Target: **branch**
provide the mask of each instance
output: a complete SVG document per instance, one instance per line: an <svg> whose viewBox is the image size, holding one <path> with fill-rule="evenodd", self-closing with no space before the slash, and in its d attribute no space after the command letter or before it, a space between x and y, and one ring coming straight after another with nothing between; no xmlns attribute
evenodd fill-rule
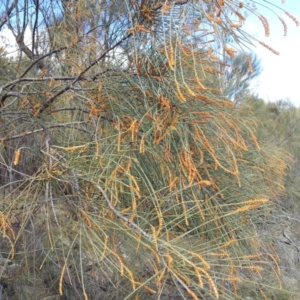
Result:
<svg viewBox="0 0 300 300"><path fill-rule="evenodd" d="M8 88L9 87L13 86L18 83L23 82L39 82L52 80L59 81L70 81L75 79L77 77L73 76L74 77L70 76L72 77L52 77L34 78L28 78L30 77L23 78L19 78L1 87L0 88L0 92L3 90ZM87 79L85 78L84 78L85 80Z"/></svg>
<svg viewBox="0 0 300 300"><path fill-rule="evenodd" d="M59 53L59 52L67 49L67 47L62 47L55 49L51 51L46 54L39 57L34 61L31 64L24 72L20 77L21 78L25 76L31 69L33 66L45 58L52 55L52 54Z"/></svg>
<svg viewBox="0 0 300 300"><path fill-rule="evenodd" d="M56 98L63 94L70 89L77 82L82 78L83 78L85 73L88 71L107 55L107 53L111 51L117 47L121 44L126 40L132 36L132 32L124 37L114 45L108 49L103 53L96 59L78 75L71 83L60 90L52 96L46 100L42 106L38 111L38 114L42 113L45 109L47 109Z"/></svg>
<svg viewBox="0 0 300 300"><path fill-rule="evenodd" d="M135 223L128 218L123 215L117 210L115 208L111 202L105 191L104 191L100 185L95 184L95 187L101 192L109 207L115 215L124 221L130 226L136 230L142 235L149 241L152 243L153 243L153 239L151 235L147 233Z"/></svg>
<svg viewBox="0 0 300 300"><path fill-rule="evenodd" d="M25 136L37 133L45 130L43 129L45 128L39 128L41 129L31 130L33 131L24 132L20 134L10 137L4 137L0 138L0 143L3 142L10 140L11 140L24 137ZM71 122L73 123L69 123L57 124L49 126L48 129L53 128L61 127L65 127L73 125L88 124L88 122ZM89 132L81 128L73 128L76 129L90 134Z"/></svg>
<svg viewBox="0 0 300 300"><path fill-rule="evenodd" d="M9 19L10 15L15 7L16 2L15 0L3 15L0 20L0 31L2 28L6 23Z"/></svg>

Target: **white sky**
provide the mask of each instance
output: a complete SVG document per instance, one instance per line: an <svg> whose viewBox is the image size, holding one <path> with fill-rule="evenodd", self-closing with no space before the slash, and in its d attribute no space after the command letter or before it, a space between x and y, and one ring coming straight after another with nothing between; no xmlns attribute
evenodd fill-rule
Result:
<svg viewBox="0 0 300 300"><path fill-rule="evenodd" d="M261 64L263 71L256 83L257 90L255 91L266 101L274 101L282 99L288 99L300 108L300 28L282 12L275 10L286 22L288 26L287 36L285 38L282 32L284 32L282 24L275 15L269 11L259 8L263 15L268 18L270 26L270 37L264 37L264 29L260 21L256 17L252 16L247 19L244 29L258 39L268 44L273 48L280 52L279 56L273 54L262 46L258 45L254 50L261 60ZM286 4L282 5L280 0L273 0L271 2L281 7L296 17L300 22L300 0L286 0Z"/></svg>
<svg viewBox="0 0 300 300"><path fill-rule="evenodd" d="M15 38L10 29L5 28L1 30L0 35L0 45L1 47L5 47L5 51L7 52L8 56L14 57L18 55L18 47ZM24 41L26 45L30 46L32 41L31 40L31 30L27 27L25 30L24 37Z"/></svg>

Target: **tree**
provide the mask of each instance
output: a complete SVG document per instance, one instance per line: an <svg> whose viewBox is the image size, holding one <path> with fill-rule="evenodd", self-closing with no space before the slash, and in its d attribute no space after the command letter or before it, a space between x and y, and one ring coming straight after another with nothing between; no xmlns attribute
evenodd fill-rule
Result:
<svg viewBox="0 0 300 300"><path fill-rule="evenodd" d="M223 87L224 85L223 92L229 100L230 99L236 103L242 102L250 92L249 87L254 78L256 78L261 74L260 62L255 54L248 55L242 54L237 55L232 58L229 58L228 64L230 65L230 68L227 68L223 77L224 80ZM251 67L249 69L249 62Z"/></svg>
<svg viewBox="0 0 300 300"><path fill-rule="evenodd" d="M240 117L240 111L220 92L219 79L224 63L221 59L221 49L230 55L235 47L242 47L246 40L240 27L244 21L243 10L251 10L252 1L247 4L224 1L44 1L11 1L2 5L0 28L9 29L15 37L19 52L9 65L18 75L7 74L1 86L1 155L3 206L1 225L7 258L18 262L15 273L27 270L28 278L15 276L10 289L13 297L17 297L19 287L39 286L28 292L27 298L40 298L52 293L59 293L69 299L127 299L135 297L168 299L175 293L183 297L236 299L241 296L238 283L243 272L253 280L264 272L272 271L278 278L279 270L260 253L273 251L271 247L263 244L255 234L254 220L267 212L266 203L283 192L281 186L286 165L282 156L260 148L255 135L255 125L250 116ZM31 28L31 44L25 44L25 28ZM221 42L230 36L234 39L233 46ZM267 34L268 24L265 18L260 17Z"/></svg>

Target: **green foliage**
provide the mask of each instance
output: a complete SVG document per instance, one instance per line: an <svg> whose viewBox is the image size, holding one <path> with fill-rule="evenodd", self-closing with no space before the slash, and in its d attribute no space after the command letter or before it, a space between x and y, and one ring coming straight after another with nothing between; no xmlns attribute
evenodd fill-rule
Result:
<svg viewBox="0 0 300 300"><path fill-rule="evenodd" d="M299 230L299 179L299 140L298 136L299 128L299 108L297 108L287 101L281 101L266 104L262 100L254 98L249 98L244 104L244 109L249 112L249 107L259 123L257 134L261 142L262 147L267 147L275 152L281 151L288 160L288 168L286 172L285 180L284 184L285 188L285 194L279 197L274 198L276 205L272 210L272 213L263 226L266 233L265 238L273 241L275 247L281 259L279 263L284 280L286 292L278 293L272 297L280 299L289 299L293 297L292 293L299 292L299 285L300 279L298 274Z"/></svg>
<svg viewBox="0 0 300 300"><path fill-rule="evenodd" d="M287 175L285 179L285 186L286 194L282 203L286 209L288 209L292 211L299 208L299 198L300 194L299 185L300 187L299 176L300 146L298 133L300 129L300 114L299 109L292 105L290 102L281 100L276 103L271 103L265 104L262 100L250 98L245 103L245 105L250 105L253 111L260 124L258 133L259 135L259 139L274 149L276 148L286 151L286 155L289 159Z"/></svg>
<svg viewBox="0 0 300 300"><path fill-rule="evenodd" d="M272 200L282 195L287 160L281 150L260 145L256 136L256 122L245 106L236 106L221 92L220 77L224 65L218 51L224 36L232 35L237 45L242 45L237 25L243 25L242 9L253 10L249 5L232 4L226 1L162 3L158 1L92 1L32 3L35 8L32 45L25 45L24 34L31 10L21 11L17 0L15 14L5 9L8 29L14 32L21 56L12 61L16 73L9 73L1 84L0 154L1 174L1 254L5 259L0 276L14 281L9 284L8 299L34 298L59 295L69 299L169 299L173 297L200 299L241 299L245 298L244 283L267 285L262 278L281 277L275 249L257 234L257 223L267 218ZM221 44L228 55L233 54L226 44ZM279 279L272 287L275 291L281 287ZM211 38L217 42L214 48Z"/></svg>

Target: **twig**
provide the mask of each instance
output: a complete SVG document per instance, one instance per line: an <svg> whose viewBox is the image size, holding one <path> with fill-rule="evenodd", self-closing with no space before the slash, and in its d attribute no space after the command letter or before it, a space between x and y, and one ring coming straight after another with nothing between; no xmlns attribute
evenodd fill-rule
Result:
<svg viewBox="0 0 300 300"><path fill-rule="evenodd" d="M26 132L10 137L4 137L0 138L0 142L4 142L8 140L12 140L14 139L21 138L28 135L37 133L45 130L42 128L35 130ZM57 124L49 126L48 129L52 128L61 127L65 127L73 125L87 124L89 122L73 122L69 123ZM90 134L91 133L81 128L75 128L74 126L74 129L80 130Z"/></svg>
<svg viewBox="0 0 300 300"><path fill-rule="evenodd" d="M153 242L153 239L151 235L147 233L135 223L123 215L117 210L115 208L112 204L109 198L106 193L102 188L100 185L95 184L95 187L101 192L109 207L115 215L127 223L133 228L136 230L148 240L148 241Z"/></svg>
<svg viewBox="0 0 300 300"><path fill-rule="evenodd" d="M89 65L69 84L67 85L62 89L58 91L52 96L47 99L39 109L37 113L41 113L50 106L53 101L59 96L63 94L67 91L71 89L74 84L81 80L88 71L100 61L111 51L120 45L132 36L131 32L130 34L126 35L111 47L105 51Z"/></svg>
<svg viewBox="0 0 300 300"><path fill-rule="evenodd" d="M297 252L300 252L300 251L295 242L289 237L288 236L285 232L283 228L282 231L283 236L290 242L284 242L290 245L292 245L296 248Z"/></svg>

